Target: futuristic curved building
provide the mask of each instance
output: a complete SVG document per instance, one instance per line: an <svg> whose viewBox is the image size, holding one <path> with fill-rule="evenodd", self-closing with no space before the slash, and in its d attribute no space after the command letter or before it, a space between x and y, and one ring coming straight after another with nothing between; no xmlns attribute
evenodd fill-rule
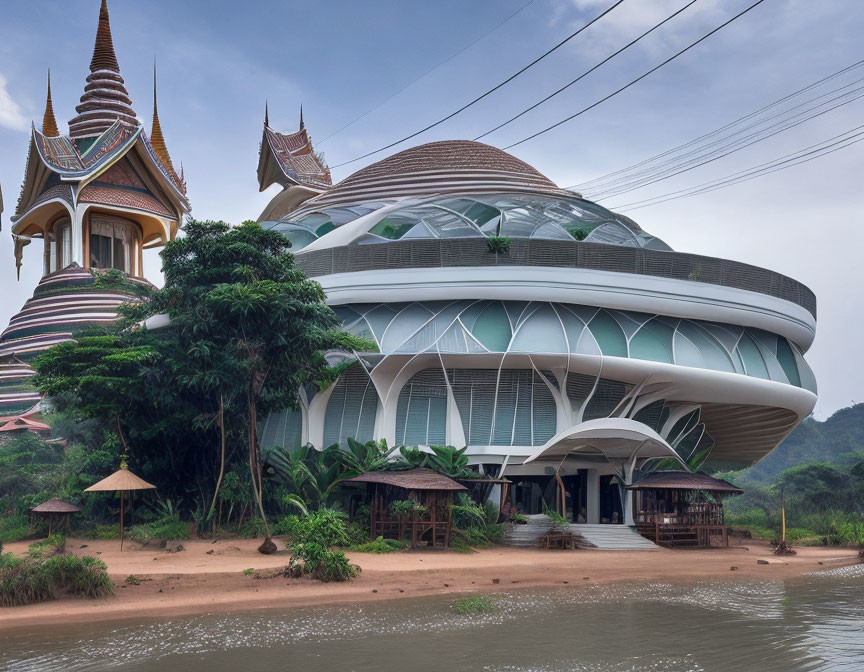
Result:
<svg viewBox="0 0 864 672"><path fill-rule="evenodd" d="M392 445L467 445L471 460L483 473L502 474L515 483L515 501L532 514L563 489L574 521L627 520L624 488L639 471L666 464L743 466L755 462L775 447L815 406L817 385L804 357L816 330L816 302L812 291L789 277L747 264L675 251L631 220L560 188L531 166L498 149L475 142L447 140L411 148L364 168L333 187L315 164L316 184L291 167L291 152L285 151L280 183L287 188L273 201L291 205L289 213L262 223L290 237L300 266L321 284L346 330L374 341L376 350L357 354L329 389L303 389L301 409L271 414L263 426L262 444L326 446L353 437L360 440L384 438ZM277 158L265 141L261 162L269 164L272 184ZM279 136L284 147L292 136Z"/></svg>

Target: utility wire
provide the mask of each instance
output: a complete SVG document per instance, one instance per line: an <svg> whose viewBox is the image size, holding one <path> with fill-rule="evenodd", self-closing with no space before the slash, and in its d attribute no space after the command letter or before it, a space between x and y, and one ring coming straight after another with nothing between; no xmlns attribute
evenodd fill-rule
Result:
<svg viewBox="0 0 864 672"><path fill-rule="evenodd" d="M475 141L479 140L511 123L536 108L543 104L578 82L614 58L684 11L697 2L699 0L691 0L690 2L646 31L568 83L529 107L520 112L506 121L474 138Z"/></svg>
<svg viewBox="0 0 864 672"><path fill-rule="evenodd" d="M596 107L634 85L693 48L706 39L730 24L759 5L766 0L758 0L745 9L686 47L659 64L610 94L590 105L558 122L547 127L503 148L507 150L529 141L558 127Z"/></svg>
<svg viewBox="0 0 864 672"><path fill-rule="evenodd" d="M319 145L338 134L378 109L403 92L417 82L451 61L500 28L536 1L534 0L529 0L519 8L489 30L452 55L413 79L398 90L379 103L318 142Z"/></svg>
<svg viewBox="0 0 864 672"><path fill-rule="evenodd" d="M822 84L838 77L849 71L864 65L864 58L804 87L793 92L756 110L730 122L723 126L675 147L645 159L639 162L579 184L567 188L580 190L579 189L598 182L604 183L614 177L641 167L646 164L693 145L712 136L720 133L740 123L748 120L758 115Z"/></svg>
<svg viewBox="0 0 864 672"><path fill-rule="evenodd" d="M524 67L500 83L448 115L429 125L424 128L391 143L352 159L332 166L335 169L358 161L391 148L419 135L441 124L462 112L507 84L564 45L620 5L625 0L617 0L615 3L584 25Z"/></svg>
<svg viewBox="0 0 864 672"><path fill-rule="evenodd" d="M669 201L701 194L731 186L819 158L864 140L864 125L860 125L820 142L761 164L694 186L645 199L615 206L609 207L616 211L630 211Z"/></svg>
<svg viewBox="0 0 864 672"><path fill-rule="evenodd" d="M829 103L852 93L859 93L850 99L790 123L794 117L752 134L711 152L699 156L692 160L670 168L664 173L656 173L647 178L620 185L616 188L606 190L591 194L593 200L601 200L633 191L702 166L730 155L752 145L775 136L785 131L860 99L864 97L864 86L827 102ZM783 126L772 132L762 135L765 131L770 130L779 126ZM820 107L826 103L815 106Z"/></svg>
<svg viewBox="0 0 864 672"><path fill-rule="evenodd" d="M719 139L701 145L691 150L660 162L649 163L641 168L632 170L616 178L603 181L595 181L571 187L593 195L608 194L617 190L663 174L664 171L675 170L693 161L694 155L697 160L728 148L790 122L814 110L864 90L864 86L845 92L830 100L822 102L789 117L790 113L821 99L839 92L864 81L864 76L849 83L805 101L797 105L747 125ZM736 138L747 131L756 128L781 117L788 117L769 125L747 136ZM710 133L703 137L708 138L716 133ZM709 152L697 155L712 147ZM840 105L856 100L854 98Z"/></svg>

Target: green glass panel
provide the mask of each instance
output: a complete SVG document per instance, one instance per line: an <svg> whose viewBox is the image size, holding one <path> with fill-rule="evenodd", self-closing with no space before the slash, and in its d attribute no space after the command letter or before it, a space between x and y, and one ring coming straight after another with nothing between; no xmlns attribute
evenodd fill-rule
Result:
<svg viewBox="0 0 864 672"><path fill-rule="evenodd" d="M758 348L749 335L750 334L744 333L739 341L738 347L738 351L741 355L748 375L765 379L769 379L768 371L760 353Z"/></svg>
<svg viewBox="0 0 864 672"><path fill-rule="evenodd" d="M388 239L395 240L400 238L417 224L417 220L400 217L385 217L369 230L369 233L375 234Z"/></svg>
<svg viewBox="0 0 864 672"><path fill-rule="evenodd" d="M464 215L473 221L479 226L481 226L499 215L500 211L498 209L483 203L477 202L465 211Z"/></svg>
<svg viewBox="0 0 864 672"><path fill-rule="evenodd" d="M673 329L666 324L655 319L645 324L632 338L630 342L630 356L634 358L669 363L673 363L673 351L672 347Z"/></svg>
<svg viewBox="0 0 864 672"><path fill-rule="evenodd" d="M501 303L497 301L489 303L477 317L471 330L472 335L485 347L492 352L506 352L512 336L509 319L505 310Z"/></svg>
<svg viewBox="0 0 864 672"><path fill-rule="evenodd" d="M595 316L591 321L588 326L595 338L603 354L609 356L628 357L627 341L621 328L615 320L607 313L601 310Z"/></svg>

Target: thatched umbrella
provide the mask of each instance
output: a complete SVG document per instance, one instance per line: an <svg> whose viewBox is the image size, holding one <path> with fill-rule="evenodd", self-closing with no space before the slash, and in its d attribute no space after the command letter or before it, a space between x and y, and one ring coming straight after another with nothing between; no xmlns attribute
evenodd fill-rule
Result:
<svg viewBox="0 0 864 672"><path fill-rule="evenodd" d="M53 532L53 524L56 516L66 516L66 528L68 532L71 513L79 512L80 508L68 502L55 498L31 508L31 514L38 514L47 516L49 527L49 537Z"/></svg>
<svg viewBox="0 0 864 672"><path fill-rule="evenodd" d="M124 460L121 464L121 468L108 477L85 489L85 492L110 491L119 491L120 495L120 546L121 552L123 547L124 527L124 495L125 491L152 489L157 487L148 483L128 470L128 467Z"/></svg>

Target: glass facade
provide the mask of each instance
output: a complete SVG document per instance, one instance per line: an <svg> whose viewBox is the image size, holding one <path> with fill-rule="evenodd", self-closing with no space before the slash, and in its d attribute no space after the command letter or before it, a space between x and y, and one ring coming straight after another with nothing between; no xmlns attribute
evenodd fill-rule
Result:
<svg viewBox="0 0 864 672"><path fill-rule="evenodd" d="M744 375L789 384L816 392L815 379L799 348L784 337L754 328L560 303L480 300L389 304L356 304L333 307L345 328L356 335L374 339L383 354L415 354L425 352L456 353L504 353L589 355L632 358Z"/></svg>
<svg viewBox="0 0 864 672"><path fill-rule="evenodd" d="M531 238L555 240L579 240L625 246L664 250L671 250L663 241L644 232L629 218L614 213L594 203L582 199L529 194L466 195L406 199L395 209L396 200L377 201L310 212L301 210L297 215L290 215L277 222L270 223L270 227L280 231L291 240L295 251L299 250L341 226L380 210L380 215L369 217L368 225L351 242L357 245L386 243L394 240L501 236L511 238Z"/></svg>

